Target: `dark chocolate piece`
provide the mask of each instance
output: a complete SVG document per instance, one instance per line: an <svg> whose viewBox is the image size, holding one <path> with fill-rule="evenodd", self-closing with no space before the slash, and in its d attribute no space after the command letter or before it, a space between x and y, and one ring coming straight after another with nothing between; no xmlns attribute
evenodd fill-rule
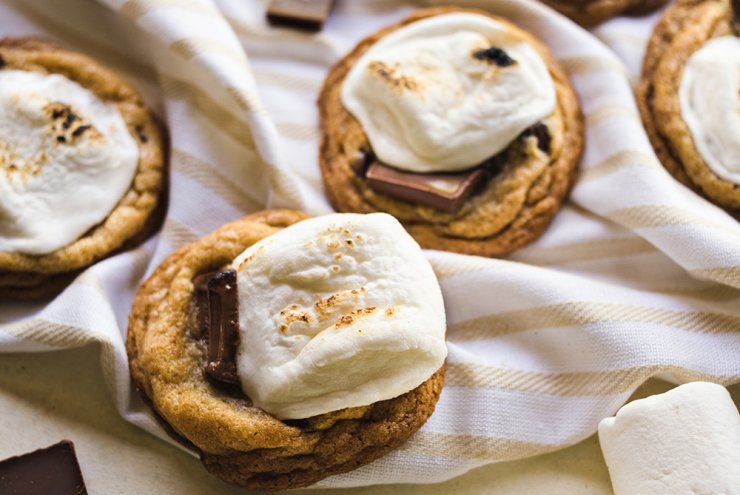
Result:
<svg viewBox="0 0 740 495"><path fill-rule="evenodd" d="M732 25L733 31L735 36L740 36L740 0L731 0L732 14Z"/></svg>
<svg viewBox="0 0 740 495"><path fill-rule="evenodd" d="M267 12L267 19L272 24L289 26L312 31L319 31L322 27L334 3L334 0L273 0L269 5Z"/></svg>
<svg viewBox="0 0 740 495"><path fill-rule="evenodd" d="M210 272L196 276L193 281L195 292L196 316L197 323L194 337L199 338L207 336L209 331L209 326L210 319L208 301L208 282L218 272Z"/></svg>
<svg viewBox="0 0 740 495"><path fill-rule="evenodd" d="M238 298L236 288L236 270L229 270L217 274L208 280L208 306L209 310L208 341L208 362L206 366L206 374L219 381L229 383L238 383L236 368L236 354L239 338Z"/></svg>
<svg viewBox="0 0 740 495"><path fill-rule="evenodd" d="M516 64L516 61L509 56L503 49L493 46L474 52L475 59L483 60L495 63L498 67L505 67Z"/></svg>
<svg viewBox="0 0 740 495"><path fill-rule="evenodd" d="M366 175L369 187L378 192L414 203L422 204L449 212L457 211L487 175L481 166L467 171L456 173L428 174L409 173L392 168L375 161L368 167Z"/></svg>
<svg viewBox="0 0 740 495"><path fill-rule="evenodd" d="M0 494L17 495L88 495L74 449L72 441L64 440L54 445L23 455L9 458L0 462Z"/></svg>
<svg viewBox="0 0 740 495"><path fill-rule="evenodd" d="M538 142L537 144L539 149L546 153L550 153L551 139L547 126L543 122L539 122L523 131L520 137L525 137L532 136L536 137Z"/></svg>

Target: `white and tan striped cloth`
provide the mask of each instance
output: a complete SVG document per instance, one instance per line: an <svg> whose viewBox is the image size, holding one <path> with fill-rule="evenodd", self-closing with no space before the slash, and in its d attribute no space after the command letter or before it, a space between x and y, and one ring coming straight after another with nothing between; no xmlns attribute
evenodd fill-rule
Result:
<svg viewBox="0 0 740 495"><path fill-rule="evenodd" d="M449 365L446 385L434 416L403 448L364 468L325 480L322 486L351 486L401 482L428 483L448 479L482 464L519 458L559 449L593 434L600 419L616 412L637 386L655 374L681 381L701 379L727 384L740 383L740 224L676 183L659 165L641 126L630 87L655 16L641 20L615 20L600 27L596 34L615 49L614 53L590 34L536 2L525 0L472 0L454 3L507 16L546 40L570 74L583 104L587 122L587 146L578 182L568 203L543 238L504 261L430 251L426 253L441 281L448 315ZM264 20L265 0L34 0L0 4L0 29L3 35L42 35L89 54L131 78L168 124L172 144L170 209L162 233L143 246L99 263L82 274L65 292L49 303L0 306L0 351L47 351L100 342L101 366L121 416L158 435L165 437L130 386L123 343L128 309L138 283L171 251L242 215L267 207L292 207L319 214L331 211L323 195L317 160L318 139L316 97L328 67L365 36L419 7L442 3L386 0L340 0L324 30L316 35L269 27Z"/></svg>

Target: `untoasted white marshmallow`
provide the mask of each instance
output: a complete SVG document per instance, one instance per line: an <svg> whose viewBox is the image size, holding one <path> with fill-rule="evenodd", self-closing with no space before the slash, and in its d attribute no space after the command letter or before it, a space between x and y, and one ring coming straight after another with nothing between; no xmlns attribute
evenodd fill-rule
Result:
<svg viewBox="0 0 740 495"><path fill-rule="evenodd" d="M0 251L40 254L49 253L74 241L106 217L130 187L137 167L139 155L138 148L115 104L103 102L90 91L61 75L49 75L28 71L4 69L0 73Z"/></svg>
<svg viewBox="0 0 740 495"><path fill-rule="evenodd" d="M304 418L343 408L366 405L398 396L420 385L441 367L446 357L444 307L437 279L418 245L392 216L382 213L369 214L335 214L305 220L284 229L251 246L234 260L239 301L240 341L237 354L237 368L242 388L257 406L279 418L288 419Z"/></svg>
<svg viewBox="0 0 740 495"><path fill-rule="evenodd" d="M713 172L720 177L736 184L740 184L740 39L736 36L725 36L712 39L691 55L684 67L679 90L681 114L691 133L696 149Z"/></svg>
<svg viewBox="0 0 740 495"><path fill-rule="evenodd" d="M360 122L375 153L381 161L397 168L420 173L464 170L476 165L503 150L526 129L551 113L556 105L556 92L547 66L533 47L499 22L483 15L467 13L452 13L419 20L392 32L375 43L351 68L341 88L342 103ZM502 49L515 63L503 67L475 54L492 47Z"/></svg>
<svg viewBox="0 0 740 495"><path fill-rule="evenodd" d="M665 393L628 403L618 411L616 417L606 418L599 425L599 438L616 495L740 495L740 416L727 390L719 385L702 382L695 382L680 386Z"/></svg>

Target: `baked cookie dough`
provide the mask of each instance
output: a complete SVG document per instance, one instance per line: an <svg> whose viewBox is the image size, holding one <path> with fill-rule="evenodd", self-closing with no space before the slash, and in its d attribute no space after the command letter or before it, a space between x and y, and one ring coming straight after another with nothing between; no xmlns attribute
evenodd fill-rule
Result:
<svg viewBox="0 0 740 495"><path fill-rule="evenodd" d="M73 85L78 91L93 94L90 100L116 109L123 123L120 127L129 135L139 156L132 169L131 185L119 184L115 186L125 192L102 220L91 225L84 233L65 245L50 250L34 245L32 249L0 249L0 300L42 298L58 293L84 268L113 253L140 243L158 228L164 212L166 150L162 131L137 91L117 75L86 56L62 48L48 41L31 38L7 38L0 41L0 76L20 86L27 79L42 89L52 84L66 92ZM67 145L84 139L91 140L99 139L101 135L89 119L96 120L97 116L76 114L74 107L59 101L53 101L44 107L48 121L36 124L41 135L38 139L49 147ZM10 184L22 184L30 176L42 173L44 167L60 167L59 161L49 165L45 149L39 150L32 161L18 160L16 151L20 150L30 157L35 151L24 148L28 143L1 142L0 147L0 180ZM66 193L68 198L88 194L84 188L74 188ZM58 209L71 209L70 201L65 201ZM5 238L6 243L14 242L15 231ZM33 219L22 225L34 231ZM47 233L45 241L54 242L54 236ZM102 196L106 194L102 189L93 193ZM36 114L28 113L30 123ZM24 106L15 112L25 112Z"/></svg>
<svg viewBox="0 0 740 495"><path fill-rule="evenodd" d="M628 15L637 16L646 14L666 4L669 0L540 0L544 3L564 14L583 26L592 26L600 23L618 15Z"/></svg>
<svg viewBox="0 0 740 495"><path fill-rule="evenodd" d="M208 363L208 343L198 336L197 298L195 281L200 274L221 270L248 247L288 226L306 219L307 215L298 211L274 210L257 213L231 223L170 255L141 287L136 295L130 316L127 343L131 374L136 385L175 437L196 450L208 471L229 482L257 490L279 490L306 486L326 477L354 469L382 456L402 443L426 421L433 411L443 385L444 365L417 387L395 398L379 401L366 406L347 408L302 419L281 420L257 407L238 387L228 387L207 378L204 370Z"/></svg>
<svg viewBox="0 0 740 495"><path fill-rule="evenodd" d="M565 72L541 41L505 20L480 11L448 7L423 10L366 38L330 70L318 99L321 135L319 158L326 195L336 210L346 212L363 212L383 211L395 216L422 247L490 257L505 255L538 238L544 231L564 201L574 181L583 146L583 121L577 97ZM551 77L554 88L554 110L531 129L524 132L495 157L489 157L497 171L455 212L399 199L373 190L366 179L352 168L357 156L372 150L368 136L359 121L344 106L341 95L342 87L354 64L373 46L395 31L419 21L448 14L472 14L485 17L485 22L494 21L517 39L532 47Z"/></svg>
<svg viewBox="0 0 740 495"><path fill-rule="evenodd" d="M637 100L643 122L658 157L665 168L679 181L740 219L740 181L729 180L716 172L707 161L708 156L700 151L704 145L696 140L696 136L685 119L681 103L681 91L687 65L709 42L733 37L732 21L733 15L730 0L679 0L668 8L656 26L648 46L643 66L642 77L637 89ZM732 118L733 112L736 120L740 101L736 92L727 96L727 102L717 102L696 111L707 116ZM725 52L721 65L730 64L732 57L737 58L737 51ZM737 155L725 159L725 168L737 167L738 159ZM718 97L718 93L713 91L705 96L707 102ZM710 77L719 80L720 74L713 70ZM724 131L732 129L723 125Z"/></svg>

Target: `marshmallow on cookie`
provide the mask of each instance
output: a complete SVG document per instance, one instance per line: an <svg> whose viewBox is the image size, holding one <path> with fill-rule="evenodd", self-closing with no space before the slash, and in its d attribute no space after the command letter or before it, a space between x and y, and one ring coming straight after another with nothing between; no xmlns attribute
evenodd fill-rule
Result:
<svg viewBox="0 0 740 495"><path fill-rule="evenodd" d="M445 316L441 292L436 277L418 245L406 232L397 220L386 213L370 214L335 214L304 220L286 228L250 246L231 263L237 274L239 313L239 346L236 354L237 374L243 390L258 407L281 419L305 418L340 409L365 405L399 396L419 386L443 365L447 352L445 344Z"/></svg>

